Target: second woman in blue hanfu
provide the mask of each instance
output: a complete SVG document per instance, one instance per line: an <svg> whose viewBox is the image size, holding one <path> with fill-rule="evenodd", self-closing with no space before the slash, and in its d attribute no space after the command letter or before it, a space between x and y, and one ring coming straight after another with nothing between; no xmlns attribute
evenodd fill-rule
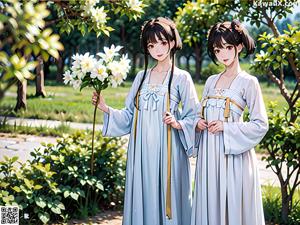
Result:
<svg viewBox="0 0 300 225"><path fill-rule="evenodd" d="M103 136L119 136L130 134L127 159L125 195L123 225L190 225L191 209L191 190L189 156L192 152L194 142L191 138L193 131L193 121L195 117L195 111L198 100L193 82L189 73L174 66L174 53L181 48L181 41L175 25L171 20L160 17L149 21L142 27L141 42L145 56L145 70L138 73L134 81L126 100L126 107L121 110L114 109L106 105L102 95L98 105L99 109L105 112L104 119ZM147 70L149 54L158 63L152 68ZM96 104L97 95L95 93L92 102ZM182 108L178 107L181 102Z"/></svg>

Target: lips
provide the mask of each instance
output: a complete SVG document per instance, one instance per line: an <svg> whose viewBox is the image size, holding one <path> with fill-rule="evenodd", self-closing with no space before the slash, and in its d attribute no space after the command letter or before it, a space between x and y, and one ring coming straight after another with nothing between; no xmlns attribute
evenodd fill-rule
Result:
<svg viewBox="0 0 300 225"><path fill-rule="evenodd" d="M156 56L159 57L163 56L163 54L162 54L158 55Z"/></svg>
<svg viewBox="0 0 300 225"><path fill-rule="evenodd" d="M229 60L227 59L222 60L225 62L226 62Z"/></svg>

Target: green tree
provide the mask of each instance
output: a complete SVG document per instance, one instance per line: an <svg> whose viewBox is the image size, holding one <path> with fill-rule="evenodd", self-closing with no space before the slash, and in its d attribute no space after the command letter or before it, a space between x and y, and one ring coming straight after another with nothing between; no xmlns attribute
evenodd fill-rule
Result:
<svg viewBox="0 0 300 225"><path fill-rule="evenodd" d="M89 32L95 32L97 36L104 34L108 37L113 28L107 25L109 19L109 14L113 14L126 15L130 20L139 18L143 12L144 5L142 1L128 1L124 0L118 1L107 1L91 0L87 1L81 0L59 1L61 0L39 1L43 3L37 3L37 0L32 0L24 3L14 0L8 0L6 4L1 8L1 27L5 31L3 35L7 40L0 47L4 47L9 51L14 51L17 49L11 48L12 44L10 39L19 39L23 46L17 45L19 49L19 57L23 57L26 62L31 60L32 56L36 56L39 61L31 61L27 70L32 70L37 67L38 78L37 87L43 86L43 63L49 59L49 54L60 61L60 64L62 64L58 51L63 49L62 44L57 45L58 35L51 35L57 39L47 39L48 43L39 39L34 40L41 46L39 47L47 49L39 52L37 48L30 51L28 46L25 53L21 48L28 45L24 44L23 38L29 43L34 41L33 39L36 35L37 30L44 35L50 35L52 31L48 27L52 25L56 25L61 33L66 32L68 35L72 30L77 29L84 35ZM26 80L35 78L31 72L29 76L24 77L18 84L18 93L17 104L15 109L26 108ZM24 31L24 37L17 37L15 38L14 25L9 23L12 21L17 24L23 24L24 21L30 24L23 29L30 29ZM46 9L46 2L48 8L56 11L56 17L45 18L49 15L49 10ZM2 96L4 96L4 92L16 82L9 82L8 87L3 89ZM11 29L11 34L9 38L5 32L10 25ZM6 71L11 63L6 63L1 71ZM19 15L13 20L8 17L14 17L13 10ZM10 72L18 81L21 76L14 76L15 72ZM49 49L53 46L57 48L55 53L54 49ZM6 55L1 54L3 61ZM34 15L29 14L34 10ZM28 18L32 18L27 22ZM47 55L47 50L50 53ZM29 32L33 32L31 35Z"/></svg>
<svg viewBox="0 0 300 225"><path fill-rule="evenodd" d="M224 21L230 17L229 13L231 4L217 3L212 3L216 1L211 1L197 0L196 2L192 2L188 1L183 7L179 7L176 14L177 16L175 20L180 34L184 42L194 49L194 53L196 62L196 69L195 80L200 80L203 57L205 53L205 45L207 37L207 33L210 28L214 24L219 21Z"/></svg>
<svg viewBox="0 0 300 225"><path fill-rule="evenodd" d="M8 0L5 5L1 5L0 24L0 62L1 66L0 71L0 100L4 97L4 93L14 84L18 84L18 93L22 93L18 99L16 109L22 108L26 108L26 90L24 96L24 89L27 79L32 79L34 76L31 71L37 66L38 62L30 59L34 56L40 55L46 62L50 55L57 59L58 55L58 51L63 50L63 46L59 41L59 36L56 34L52 34L52 29L43 29L45 25L44 19L49 15L49 11L46 8L46 4L42 3L36 4L33 2L29 2L22 4L16 0Z"/></svg>

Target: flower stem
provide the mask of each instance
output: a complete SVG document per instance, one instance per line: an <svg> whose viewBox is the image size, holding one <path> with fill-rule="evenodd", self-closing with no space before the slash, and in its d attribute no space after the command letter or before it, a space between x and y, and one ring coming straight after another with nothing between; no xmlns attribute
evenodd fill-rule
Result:
<svg viewBox="0 0 300 225"><path fill-rule="evenodd" d="M97 99L96 104L94 109L93 122L92 138L92 149L91 164L91 175L93 175L94 157L94 143L95 129L96 117L97 107L99 102L101 90L99 91L97 91L98 96Z"/></svg>

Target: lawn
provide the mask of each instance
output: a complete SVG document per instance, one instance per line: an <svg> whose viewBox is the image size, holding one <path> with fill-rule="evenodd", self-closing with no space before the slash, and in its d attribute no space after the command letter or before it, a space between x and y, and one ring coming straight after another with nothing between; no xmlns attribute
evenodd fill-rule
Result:
<svg viewBox="0 0 300 225"><path fill-rule="evenodd" d="M81 122L92 122L93 114L93 105L91 104L92 88L85 88L80 92L70 87L62 85L58 86L54 86L50 84L46 85L47 97L45 98L35 97L35 85L29 85L28 87L27 110L16 113L12 112L12 110L16 103L16 87L12 87L9 91L7 95L0 104L0 115L7 115L28 118L48 119L55 120ZM124 107L125 98L133 82L125 82L122 87L114 88L110 88L104 91L103 94L109 106L120 109ZM276 100L279 104L278 109L287 105L280 93L278 88L274 86L269 86L265 83L261 83L265 103ZM203 88L204 84L196 84L198 96L202 95ZM102 124L102 113L98 110L97 122Z"/></svg>

